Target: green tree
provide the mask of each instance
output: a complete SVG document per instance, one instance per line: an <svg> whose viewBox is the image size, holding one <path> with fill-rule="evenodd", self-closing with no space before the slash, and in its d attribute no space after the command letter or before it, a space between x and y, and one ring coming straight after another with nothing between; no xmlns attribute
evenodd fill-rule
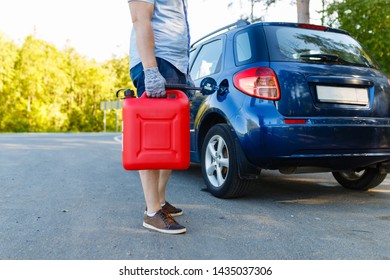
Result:
<svg viewBox="0 0 390 280"><path fill-rule="evenodd" d="M103 66L114 77L114 82L112 85L114 90L119 88L128 87L134 89L134 86L130 78L129 69L129 56L127 55L126 57L122 58L114 58L103 63Z"/></svg>
<svg viewBox="0 0 390 280"><path fill-rule="evenodd" d="M123 58L114 58L105 62L103 66L109 74L113 79L111 83L110 95L106 97L106 100L114 100L115 98L112 93L115 93L118 89L122 88L126 88L135 89L133 84L130 78L129 71L129 57L127 56ZM116 131L122 123L122 118L121 111L111 110L107 112L106 120L107 118L107 131Z"/></svg>
<svg viewBox="0 0 390 280"><path fill-rule="evenodd" d="M102 64L78 54L75 49L68 46L63 50L58 50L55 46L37 38L33 35L27 36L20 47L0 34L0 132L30 132L53 131L93 131L97 132L103 130L103 113L100 109L100 102L115 99L115 92L122 87L133 87L129 75L128 57L122 58L114 58ZM113 132L116 128L116 117L122 115L112 110L107 117L107 130Z"/></svg>
<svg viewBox="0 0 390 280"><path fill-rule="evenodd" d="M57 131L61 130L65 124L66 117L61 111L61 107L62 99L60 95L65 89L67 84L67 80L61 68L64 59L62 54L52 45L42 40L37 39L30 34L25 40L20 49L15 65L16 74L13 83L13 90L8 93L12 95L14 106L10 112L13 116L13 131Z"/></svg>
<svg viewBox="0 0 390 280"><path fill-rule="evenodd" d="M6 38L4 34L0 34L0 131L8 131L10 127L9 126L9 112L12 106L14 101L10 93L13 87L13 83L15 76L16 72L14 68L16 60L18 56L18 48L16 44L10 40Z"/></svg>
<svg viewBox="0 0 390 280"><path fill-rule="evenodd" d="M365 46L379 63L388 75L390 72L390 0L344 0L330 3L326 11L329 20L327 25L343 29L347 31Z"/></svg>
<svg viewBox="0 0 390 280"><path fill-rule="evenodd" d="M99 118L99 112L97 112L98 105L94 103L100 98L101 92L101 85L106 81L106 77L101 72L95 61L88 61L85 57L81 56L73 49L67 49L67 65L66 70L69 80L68 87L63 97L67 100L66 105L66 110L68 117L68 125L67 130L75 132L82 131L99 131L100 129L97 119Z"/></svg>

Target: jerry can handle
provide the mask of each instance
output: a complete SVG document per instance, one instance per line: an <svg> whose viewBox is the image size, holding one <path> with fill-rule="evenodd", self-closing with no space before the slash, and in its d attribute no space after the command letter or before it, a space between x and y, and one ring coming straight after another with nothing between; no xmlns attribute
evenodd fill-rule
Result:
<svg viewBox="0 0 390 280"><path fill-rule="evenodd" d="M187 98L187 96L183 91L175 89L171 89L165 88L167 89L166 93L166 97L162 98L151 98L146 96L148 95L144 92L139 98L146 99L163 99L167 98L171 99L186 98Z"/></svg>

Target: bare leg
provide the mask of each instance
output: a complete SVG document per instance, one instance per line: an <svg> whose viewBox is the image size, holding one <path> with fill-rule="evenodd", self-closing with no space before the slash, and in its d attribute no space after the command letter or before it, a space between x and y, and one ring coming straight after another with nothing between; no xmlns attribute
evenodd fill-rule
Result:
<svg viewBox="0 0 390 280"><path fill-rule="evenodd" d="M172 172L171 170L140 170L139 172L143 189L148 213L153 213L159 211L161 208L161 204L165 203L166 194L165 194L168 180Z"/></svg>
<svg viewBox="0 0 390 280"><path fill-rule="evenodd" d="M166 189L168 181L169 178L172 172L171 170L160 170L158 185L158 188L160 205L166 202Z"/></svg>
<svg viewBox="0 0 390 280"><path fill-rule="evenodd" d="M161 205L159 195L158 187L159 183L160 171L158 170L140 170L139 172L143 189L146 204L148 213L153 213L158 211L161 209Z"/></svg>

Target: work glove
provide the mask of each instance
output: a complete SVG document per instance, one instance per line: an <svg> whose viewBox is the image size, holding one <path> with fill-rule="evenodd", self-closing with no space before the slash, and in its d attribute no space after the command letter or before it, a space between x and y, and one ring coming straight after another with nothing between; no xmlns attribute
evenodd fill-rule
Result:
<svg viewBox="0 0 390 280"><path fill-rule="evenodd" d="M155 68L150 68L144 69L145 81L145 89L147 97L154 98L164 98L166 97L166 93L165 88L166 81L162 75L160 73L157 67L153 67Z"/></svg>

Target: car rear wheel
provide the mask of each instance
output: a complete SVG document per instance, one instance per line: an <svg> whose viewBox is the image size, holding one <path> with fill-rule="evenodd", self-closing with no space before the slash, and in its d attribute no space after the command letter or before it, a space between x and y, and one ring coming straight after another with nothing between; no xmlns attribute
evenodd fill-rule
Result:
<svg viewBox="0 0 390 280"><path fill-rule="evenodd" d="M332 174L339 184L348 189L365 191L369 189L374 188L379 185L383 182L387 175L388 174L381 174L378 169L372 168L369 168L359 171L352 170L340 172L333 172Z"/></svg>
<svg viewBox="0 0 390 280"><path fill-rule="evenodd" d="M206 135L202 148L202 175L209 191L215 196L221 198L228 198L239 197L243 195L247 192L249 186L250 180L246 179L241 179L239 176L237 157L233 136L227 124L217 124L210 129Z"/></svg>

